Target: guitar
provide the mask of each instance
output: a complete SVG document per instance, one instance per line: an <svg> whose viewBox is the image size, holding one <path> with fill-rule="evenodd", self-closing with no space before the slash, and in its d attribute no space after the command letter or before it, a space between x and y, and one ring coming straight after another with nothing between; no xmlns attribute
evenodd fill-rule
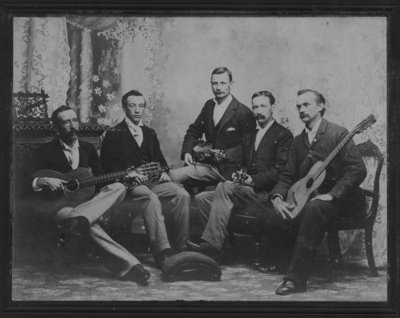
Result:
<svg viewBox="0 0 400 318"><path fill-rule="evenodd" d="M324 161L318 161L312 166L307 175L295 183L289 190L285 201L293 207L291 210L291 219L295 218L303 208L307 202L310 196L324 181L326 174L326 168L341 150L351 139L354 135L360 133L376 122L375 116L370 115L360 123L350 132L342 140L328 156Z"/></svg>
<svg viewBox="0 0 400 318"><path fill-rule="evenodd" d="M217 149L213 149L211 144L203 140L199 140L199 141L195 146L193 149L193 156L194 160L203 163L215 164L227 159L226 153L222 150Z"/></svg>
<svg viewBox="0 0 400 318"><path fill-rule="evenodd" d="M130 189L142 184L134 178L129 177L129 173L133 171L146 176L148 180L158 178L165 169L160 167L159 162L152 162L140 166L136 168L132 167L122 171L96 176L93 175L89 169L80 167L65 174L50 170L40 170L35 172L30 176L33 178L39 178L48 177L57 178L68 182L64 183L65 192L57 191L54 192L47 189L36 193L33 204L39 213L48 213L57 211L66 206L74 207L89 200L93 195L95 191L95 185L119 181L123 183Z"/></svg>

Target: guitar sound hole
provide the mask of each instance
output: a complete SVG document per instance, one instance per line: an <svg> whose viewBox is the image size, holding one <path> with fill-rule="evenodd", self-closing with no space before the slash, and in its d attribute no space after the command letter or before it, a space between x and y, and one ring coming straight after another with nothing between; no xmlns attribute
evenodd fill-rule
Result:
<svg viewBox="0 0 400 318"><path fill-rule="evenodd" d="M306 184L306 187L309 188L313 185L313 181L315 181L311 178L309 179L308 180Z"/></svg>
<svg viewBox="0 0 400 318"><path fill-rule="evenodd" d="M79 181L76 179L69 179L68 182L65 187L66 188L66 192L71 193L75 192L79 190Z"/></svg>

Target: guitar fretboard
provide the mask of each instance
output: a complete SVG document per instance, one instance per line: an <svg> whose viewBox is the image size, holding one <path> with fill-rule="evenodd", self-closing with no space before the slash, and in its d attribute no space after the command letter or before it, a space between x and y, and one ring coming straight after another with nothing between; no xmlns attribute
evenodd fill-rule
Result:
<svg viewBox="0 0 400 318"><path fill-rule="evenodd" d="M125 170L123 171L115 172L98 176L83 178L78 180L81 188L86 187L93 186L99 184L107 183L115 181L121 179L126 176L129 172L129 170ZM150 177L155 175L160 172L160 167L159 163L150 163L139 167L135 170L139 173Z"/></svg>
<svg viewBox="0 0 400 318"><path fill-rule="evenodd" d="M318 178L320 175L326 168L330 163L342 149L350 140L356 133L359 133L366 129L374 123L376 122L375 116L371 115L364 120L359 124L358 123L357 127L347 134L342 140L328 156L323 162L323 163L320 168L316 171L314 179Z"/></svg>

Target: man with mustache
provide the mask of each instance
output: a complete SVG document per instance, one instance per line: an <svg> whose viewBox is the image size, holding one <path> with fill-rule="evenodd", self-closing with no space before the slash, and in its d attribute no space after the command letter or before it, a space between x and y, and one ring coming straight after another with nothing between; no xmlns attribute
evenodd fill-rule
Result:
<svg viewBox="0 0 400 318"><path fill-rule="evenodd" d="M57 211L50 211L45 209L38 209L37 213L42 213L41 217L56 221L63 232L68 235L92 240L97 245L102 263L119 279L133 281L141 285L146 285L150 274L131 253L111 238L102 228L98 222L99 218L113 207L115 203L120 202L125 196L126 188L122 183L116 182L102 187L95 196L88 201L77 206L66 206ZM51 119L58 136L52 141L41 146L32 164L32 171L43 170L53 170L62 173L66 173L79 167L90 168L95 175L102 173L100 161L93 145L78 138L79 128L79 122L75 111L67 106L61 106L54 111ZM46 177L28 178L35 192L48 190L54 193L66 191L65 186L66 181L56 178ZM132 177L137 176L133 172Z"/></svg>
<svg viewBox="0 0 400 318"><path fill-rule="evenodd" d="M314 90L306 89L298 92L296 105L300 119L305 124L305 128L301 134L295 137L293 144L289 151L288 164L280 176L279 181L271 192L271 199L274 206L264 211L265 218L270 220L267 228L290 227L290 231L281 231L281 235L276 237L277 241L290 241L295 243L289 267L281 285L276 290L277 295L287 295L306 291L306 283L313 269L313 258L329 223L340 217L357 218L364 210L365 196L359 186L366 175L366 169L358 149L351 139L326 168L326 177L315 195L304 207L300 213L295 219L291 218L291 205L284 201L290 187L298 180L305 176L316 161L323 160L332 152L348 132L345 128L327 121L323 117L325 110L325 99L322 94Z"/></svg>
<svg viewBox="0 0 400 318"><path fill-rule="evenodd" d="M185 161L186 166L171 171L171 180L180 183L190 180L212 182L216 183L225 179L230 179L232 173L236 168L236 163L228 161L221 161L214 165L200 164L196 164L193 157L193 149L198 142L204 135L207 142L211 143L214 149L223 150L231 149L240 145L243 135L255 128L255 121L250 110L231 95L231 87L233 83L232 74L228 68L224 67L218 67L212 71L211 78L211 87L215 98L207 101L201 111L195 122L190 125L185 135L181 153L181 159Z"/></svg>
<svg viewBox="0 0 400 318"><path fill-rule="evenodd" d="M243 149L242 158L242 166L248 171L246 179L240 182L234 173L232 181L219 182L215 191L209 191L198 194L196 198L204 230L199 245L188 240L187 244L191 249L217 258L222 248L227 232L227 228L234 202L239 202L246 205L250 205L267 200L270 191L275 185L281 172L287 163L287 152L292 143L293 137L289 130L276 122L273 117L273 112L275 105L275 97L268 91L260 91L253 94L252 99L253 114L257 121L257 128L248 133L244 136L241 144Z"/></svg>

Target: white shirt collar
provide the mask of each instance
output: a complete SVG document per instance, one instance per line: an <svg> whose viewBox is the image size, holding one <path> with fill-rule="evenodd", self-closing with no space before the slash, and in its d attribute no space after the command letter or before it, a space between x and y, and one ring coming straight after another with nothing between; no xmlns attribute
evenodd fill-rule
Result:
<svg viewBox="0 0 400 318"><path fill-rule="evenodd" d="M135 129L141 126L144 126L143 122L141 121L143 120L140 120L138 125L134 124L128 117L125 117L125 121L127 125L133 129Z"/></svg>
<svg viewBox="0 0 400 318"><path fill-rule="evenodd" d="M271 127L275 120L273 119L263 128L257 123L257 128L258 128L255 140L255 151L257 151L259 145L262 139L270 127Z"/></svg>
<svg viewBox="0 0 400 318"><path fill-rule="evenodd" d="M71 147L64 142L60 137L59 139L60 143L63 149L66 150L75 150L79 148L79 141L77 138L73 146Z"/></svg>
<svg viewBox="0 0 400 318"><path fill-rule="evenodd" d="M229 94L226 99L219 104L218 103L215 97L213 100L214 102L217 107L222 107L226 108L231 103L232 99L232 95L230 94Z"/></svg>

